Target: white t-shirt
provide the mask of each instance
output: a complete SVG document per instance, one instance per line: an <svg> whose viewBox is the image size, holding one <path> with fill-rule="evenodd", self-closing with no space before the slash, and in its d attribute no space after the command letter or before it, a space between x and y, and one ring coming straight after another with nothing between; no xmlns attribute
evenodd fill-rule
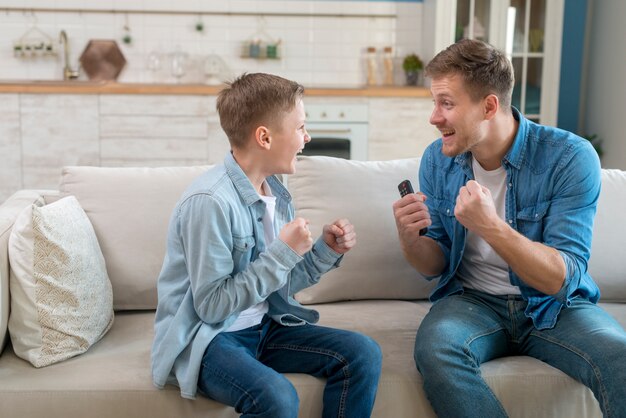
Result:
<svg viewBox="0 0 626 418"><path fill-rule="evenodd" d="M509 266L494 250L486 241L476 234L468 230L463 258L456 273L464 286L490 294L501 295L521 293L519 287L511 284L509 277ZM490 190L493 198L498 216L503 219L505 218L506 174L505 168L501 166L495 170L489 171L485 170L476 159L472 159L472 167L476 181Z"/></svg>
<svg viewBox="0 0 626 418"><path fill-rule="evenodd" d="M261 323L264 314L268 312L269 307L267 301L263 301L241 312L235 321L225 332L229 332L241 330ZM271 190L267 182L263 182L263 189L266 196L259 196L266 203L266 210L262 220L264 231L266 246L270 244L275 238L274 223L275 208L276 202L276 197L272 195Z"/></svg>

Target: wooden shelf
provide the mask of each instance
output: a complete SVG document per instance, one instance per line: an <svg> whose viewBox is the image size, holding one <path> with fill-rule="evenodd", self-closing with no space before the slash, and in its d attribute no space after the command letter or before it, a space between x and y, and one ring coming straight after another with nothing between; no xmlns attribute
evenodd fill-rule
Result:
<svg viewBox="0 0 626 418"><path fill-rule="evenodd" d="M76 81L38 80L34 81L22 80L9 81L11 80L0 81L0 93L60 94L131 94L148 95L153 94L176 95L217 95L223 86L214 86L199 84L158 84ZM336 87L306 87L304 96L337 96L360 97L409 97L426 98L430 97L429 89L422 87L393 86L359 87Z"/></svg>

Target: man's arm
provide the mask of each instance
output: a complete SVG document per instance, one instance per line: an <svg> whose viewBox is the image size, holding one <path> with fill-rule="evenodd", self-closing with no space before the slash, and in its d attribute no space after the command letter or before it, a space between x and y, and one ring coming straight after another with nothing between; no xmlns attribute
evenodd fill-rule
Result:
<svg viewBox="0 0 626 418"><path fill-rule="evenodd" d="M459 192L455 209L455 216L464 226L481 236L509 265L514 272L528 285L544 293L553 295L564 302L577 287L587 269L587 264L590 252L593 224L600 187L600 167L597 155L589 144L584 144L572 151L570 158L558 167L558 173L554 179L554 193L551 198L549 212L543 219L543 227L539 235L527 238L516 231L497 216L489 190L470 180Z"/></svg>
<svg viewBox="0 0 626 418"><path fill-rule="evenodd" d="M400 199L393 204L394 216L399 235L401 247L405 257L409 263L421 273L426 276L437 276L441 274L445 267L445 257L440 247L435 240L426 236L420 236L420 230L431 225L430 213L425 203L425 196L419 192L414 194L409 194Z"/></svg>
<svg viewBox="0 0 626 418"><path fill-rule="evenodd" d="M562 288L566 275L566 266L561 254L556 249L540 243L531 241L516 231L497 215L491 194L487 188L472 180L460 190L455 209L455 216L465 227L481 236L526 284L546 294L554 295Z"/></svg>

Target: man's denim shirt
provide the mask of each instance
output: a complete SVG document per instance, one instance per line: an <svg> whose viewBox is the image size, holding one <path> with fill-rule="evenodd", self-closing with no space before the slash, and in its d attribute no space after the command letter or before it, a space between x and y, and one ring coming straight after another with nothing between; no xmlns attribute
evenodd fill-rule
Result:
<svg viewBox="0 0 626 418"><path fill-rule="evenodd" d="M526 285L517 274L509 270L510 283L520 287L522 297L529 302L525 314L532 319L536 329L554 328L561 308L569 305L574 297L584 298L594 303L599 299L599 289L588 273L593 224L601 182L601 171L597 154L589 142L571 133L555 128L539 125L524 118L514 107L513 115L520 123L513 145L501 162L507 173L507 187L505 203L505 220L510 226L529 239L557 249L565 262L566 276L561 290L555 295L547 295ZM470 152L451 158L442 154L441 138L428 147L421 161L419 176L421 190L427 197L426 202L433 222L426 235L437 241L444 254L446 267L440 276L439 282L430 297L433 302L452 294L463 292L461 283L455 274L463 256L467 230L454 217L455 202L460 188L473 178Z"/></svg>
<svg viewBox="0 0 626 418"><path fill-rule="evenodd" d="M243 310L265 300L269 303L268 315L281 324L291 326L318 322L318 312L300 306L292 297L294 293L318 282L322 274L339 265L341 256L328 247L322 239L316 240L311 251L301 257L278 238L266 247L262 219L265 212L265 204L230 153L222 165L214 167L194 181L183 195L174 210L169 225L166 254L158 282L158 304L155 321L155 337L152 349L152 368L154 385L161 388L166 384L178 385L184 398L195 398L201 363L206 347L218 333L228 328ZM276 232L293 219L294 213L290 195L277 178L272 176L266 179L276 199L274 228Z"/></svg>

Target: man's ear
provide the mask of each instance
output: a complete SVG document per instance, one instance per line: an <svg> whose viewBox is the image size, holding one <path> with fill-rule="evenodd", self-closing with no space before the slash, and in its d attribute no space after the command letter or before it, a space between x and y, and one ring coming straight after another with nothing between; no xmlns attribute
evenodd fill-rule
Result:
<svg viewBox="0 0 626 418"><path fill-rule="evenodd" d="M270 149L271 143L271 139L270 132L268 128L264 126L259 126L255 131L255 143L260 147L266 149Z"/></svg>
<svg viewBox="0 0 626 418"><path fill-rule="evenodd" d="M498 97L494 94L490 94L485 97L483 105L484 107L485 119L490 120L496 115L499 108L499 101Z"/></svg>

